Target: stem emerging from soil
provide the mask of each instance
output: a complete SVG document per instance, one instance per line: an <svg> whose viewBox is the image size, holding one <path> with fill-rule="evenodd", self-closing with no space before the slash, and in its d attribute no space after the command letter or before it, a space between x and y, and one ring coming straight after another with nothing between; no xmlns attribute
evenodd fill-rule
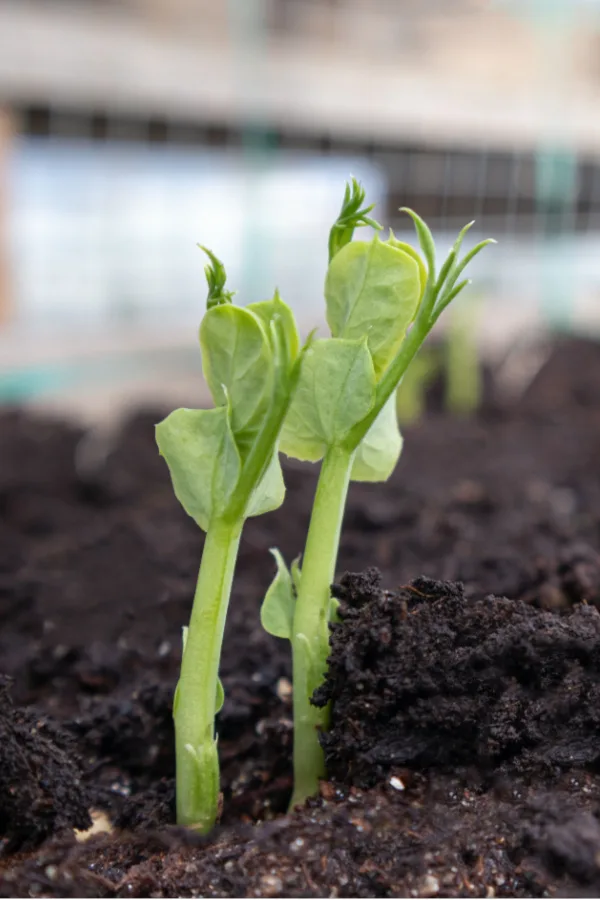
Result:
<svg viewBox="0 0 600 900"><path fill-rule="evenodd" d="M226 615L243 521L230 522L219 519L210 524L206 537L188 632L183 654L180 677L175 696L174 713L176 740L176 787L178 824L194 828L203 833L209 832L218 818L219 804L219 766L214 727L217 696L218 672Z"/></svg>
<svg viewBox="0 0 600 900"><path fill-rule="evenodd" d="M292 808L317 792L319 779L325 776L324 758L317 733L328 728L329 708L315 708L309 700L325 676L326 661L329 654L330 586L334 579L339 541L354 453L334 445L327 453L323 461L315 497L303 560L301 577L294 617L292 643L293 660L294 760L294 790L290 806Z"/></svg>

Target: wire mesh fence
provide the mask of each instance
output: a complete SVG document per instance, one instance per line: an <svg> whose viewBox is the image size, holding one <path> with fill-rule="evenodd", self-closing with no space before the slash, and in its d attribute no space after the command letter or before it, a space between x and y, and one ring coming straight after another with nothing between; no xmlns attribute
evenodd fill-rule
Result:
<svg viewBox="0 0 600 900"><path fill-rule="evenodd" d="M573 111L583 97L596 97L600 78L591 48L600 46L600 17L594 3L565 4L552 0L552 17L534 4L458 2L449 17L446 3L395 1L375 5L357 0L232 0L200 23L202 4L162 4L152 3L152 28L184 23L180 41L221 41L237 105L187 115L158 100L154 109L128 109L108 95L67 103L53 95L13 101L17 135L10 150L7 225L13 324L27 331L70 328L93 330L175 329L197 321L203 292L202 259L194 244L205 241L224 257L243 301L265 296L277 284L309 328L320 309L327 231L339 204L345 178L352 174L365 180L381 218L402 235L409 233L399 206L416 208L438 235L442 251L465 221L476 219L472 237L495 236L499 246L479 259L473 270L496 334L527 323L595 329L600 297L600 152ZM306 104L335 83L336 65L330 64L328 85L307 79L298 95L282 80L290 108L268 117L262 99L275 96L279 86L266 80L263 64L274 47L303 48L307 59L352 62L352 89L361 99L353 127L332 115L328 123L303 113ZM424 102L422 119L391 115L387 134L363 101L386 92L376 65L380 57L401 70L407 90ZM502 134L492 113L481 97L501 97L510 127ZM520 107L520 82L536 113L535 132ZM457 127L436 131L428 109ZM450 80L459 90L455 102L443 85ZM463 48L451 38L463 28L466 36ZM129 3L128 15L142 15L142 5ZM484 93L486 77L499 93ZM340 96L349 87L340 80Z"/></svg>

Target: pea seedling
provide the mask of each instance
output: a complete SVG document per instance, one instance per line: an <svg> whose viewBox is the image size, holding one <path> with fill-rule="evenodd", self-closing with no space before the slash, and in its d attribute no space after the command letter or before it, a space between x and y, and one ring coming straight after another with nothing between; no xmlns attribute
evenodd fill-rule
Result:
<svg viewBox="0 0 600 900"><path fill-rule="evenodd" d="M458 253L472 222L463 229L437 274L434 240L425 222L413 211L405 209L414 222L422 255L392 235L382 241L376 233L371 241L352 241L354 228L367 224L382 228L368 216L373 207L361 208L366 194L355 180L347 186L340 214L330 233L329 264L325 282L326 317L332 337L315 341L306 353L298 386L282 431L280 445L283 452L298 459L322 463L302 564L296 561L289 572L277 552L277 573L263 603L261 618L266 631L291 640L293 659L294 751L294 788L291 807L317 792L319 779L326 773L318 732L327 729L329 712L311 705L311 697L324 678L329 647L329 623L336 614L329 587L333 583L345 502L350 481L384 481L392 474L402 446L395 410L395 390L441 313L470 281L460 279L467 265L490 240L479 243L461 259Z"/></svg>
<svg viewBox="0 0 600 900"><path fill-rule="evenodd" d="M219 815L219 769L214 719L224 700L218 673L224 627L241 533L246 518L278 508L283 501L285 491L276 444L299 377L302 359L310 341L301 349L293 313L276 292L273 299L241 307L233 305L231 292L225 290L226 275L223 264L206 249L210 261L205 270L209 288L206 312L200 326L203 372L216 406L212 409L177 409L155 428L158 447L167 462L177 500L206 534L189 627L184 630L183 657L173 707L176 741L177 823L208 832Z"/></svg>

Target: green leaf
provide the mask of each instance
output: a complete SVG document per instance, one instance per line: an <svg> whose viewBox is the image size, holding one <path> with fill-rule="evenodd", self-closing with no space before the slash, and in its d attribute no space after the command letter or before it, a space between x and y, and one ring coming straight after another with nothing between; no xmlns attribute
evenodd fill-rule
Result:
<svg viewBox="0 0 600 900"><path fill-rule="evenodd" d="M240 456L230 427L228 410L225 406L209 410L177 409L156 426L156 438L159 450L168 465L175 495L187 513L206 531L212 516L223 511L237 483L241 468Z"/></svg>
<svg viewBox="0 0 600 900"><path fill-rule="evenodd" d="M271 340L271 328L275 327L279 334L288 366L294 362L299 352L300 342L296 322L292 310L281 298L277 290L272 300L262 301L250 304L245 308L251 311L260 319L269 338Z"/></svg>
<svg viewBox="0 0 600 900"><path fill-rule="evenodd" d="M408 207L403 207L399 210L406 213L412 218L415 228L421 249L425 258L431 280L435 279L435 243L431 232L428 226L420 216Z"/></svg>
<svg viewBox="0 0 600 900"><path fill-rule="evenodd" d="M225 696L224 689L220 678L217 678L216 698L215 707L215 714L220 712L224 704Z"/></svg>
<svg viewBox="0 0 600 900"><path fill-rule="evenodd" d="M327 320L333 336L353 340L367 338L378 379L396 354L408 327L415 317L421 298L420 268L413 256L387 242L382 242L376 237L370 242L354 242L348 244L339 251L329 265L325 285Z"/></svg>
<svg viewBox="0 0 600 900"><path fill-rule="evenodd" d="M292 640L295 599L294 589L291 576L280 553L277 549L270 549L277 563L277 572L265 596L260 613L262 627L270 634L276 637Z"/></svg>
<svg viewBox="0 0 600 900"><path fill-rule="evenodd" d="M315 652L308 637L302 633L297 633L294 637L295 644L294 651L301 653L304 658L304 667L306 674L306 683L304 687L307 696L311 697L324 680L327 668L327 652L321 655Z"/></svg>
<svg viewBox="0 0 600 900"><path fill-rule="evenodd" d="M402 447L402 439L398 426L396 407L396 393L394 391L387 401L359 446L355 456L351 473L351 479L355 481L370 482L379 482L386 481L392 474L399 458Z"/></svg>
<svg viewBox="0 0 600 900"><path fill-rule="evenodd" d="M440 314L461 291L462 289L470 283L470 279L465 279L456 287L456 283L459 277L471 261L488 245L497 243L494 239L487 239L480 242L476 245L466 254L462 260L455 259L448 275L447 281L443 287L443 295L439 298L434 311L434 320L438 319ZM455 247L460 246L463 234L471 226L469 225L464 228L456 242Z"/></svg>
<svg viewBox="0 0 600 900"><path fill-rule="evenodd" d="M225 406L228 402L231 410L231 427L243 457L257 432L269 406L273 384L273 356L271 346L259 317L247 309L229 304L214 307L206 312L200 328L200 340L203 358L203 370L216 406Z"/></svg>
<svg viewBox="0 0 600 900"><path fill-rule="evenodd" d="M288 455L302 460L317 461L323 456L327 448L341 441L353 425L361 421L371 409L375 395L375 378L371 356L365 342L332 338L315 341L305 356L299 382L282 430L280 445L281 450Z"/></svg>
<svg viewBox="0 0 600 900"><path fill-rule="evenodd" d="M277 450L273 454L266 471L253 493L246 513L247 517L256 516L277 509L282 505L285 497L285 487Z"/></svg>
<svg viewBox="0 0 600 900"><path fill-rule="evenodd" d="M329 607L329 621L333 623L339 623L341 620L339 616L340 601L336 598L331 597Z"/></svg>
<svg viewBox="0 0 600 900"><path fill-rule="evenodd" d="M388 239L388 243L400 250L402 250L414 259L418 266L419 270L419 277L421 289L421 299L425 291L428 278L427 268L422 258L415 248L406 242L400 241L396 238L391 228L390 235Z"/></svg>
<svg viewBox="0 0 600 900"><path fill-rule="evenodd" d="M291 575L293 586L296 596L299 592L301 576L301 571L300 564L301 556L297 556L292 563L291 568Z"/></svg>

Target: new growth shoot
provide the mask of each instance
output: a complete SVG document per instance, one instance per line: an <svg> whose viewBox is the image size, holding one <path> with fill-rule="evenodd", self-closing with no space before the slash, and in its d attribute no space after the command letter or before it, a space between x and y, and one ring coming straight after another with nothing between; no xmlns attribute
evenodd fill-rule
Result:
<svg viewBox="0 0 600 900"><path fill-rule="evenodd" d="M241 532L247 517L259 515L282 505L285 490L277 450L281 428L299 378L302 358L310 342L300 351L298 332L292 312L276 292L273 299L239 307L232 303L233 294L225 290L226 274L222 264L211 251L205 250L210 261L205 270L208 284L207 310L200 326L203 372L215 403L214 409L177 409L155 429L158 446L167 463L177 499L206 535L189 627L184 630L182 665L173 705L176 739L177 823L208 832L219 815L219 769L214 718L224 700L218 673L224 626Z"/></svg>
<svg viewBox="0 0 600 900"><path fill-rule="evenodd" d="M472 294L450 309L441 343L434 347L430 345L420 351L407 370L397 391L397 415L401 425L411 424L420 418L425 410L428 389L439 375L443 380L445 409L454 416L465 417L472 416L481 404L483 391L483 374L478 352L476 332L482 299Z"/></svg>
<svg viewBox="0 0 600 900"><path fill-rule="evenodd" d="M293 657L294 748L294 789L292 807L318 791L318 781L326 774L318 733L328 728L329 710L311 705L311 697L324 678L329 647L329 624L335 616L335 603L330 596L349 481L384 481L392 474L402 447L395 409L396 390L416 354L444 310L470 282L462 276L470 261L491 241L482 241L461 258L461 245L473 222L463 228L443 264L437 269L434 240L425 222L413 210L403 209L413 220L421 252L396 239L392 231L384 241L376 234L370 241L352 241L355 228L365 224L381 230L381 226L369 217L372 207L364 207L364 191L355 180L347 187L339 217L332 228L329 241L329 264L325 282L326 317L332 337L315 341L306 353L298 386L282 431L280 445L285 454L301 460L322 462L303 559L288 571L280 555L276 552L277 573L262 607L262 622L267 631L291 641Z"/></svg>
<svg viewBox="0 0 600 900"><path fill-rule="evenodd" d="M444 347L445 353L446 382L445 398L446 408L456 416L471 416L481 403L483 390L481 366L477 349L476 331L478 317L481 307L481 298L470 296L467 301L452 309Z"/></svg>

